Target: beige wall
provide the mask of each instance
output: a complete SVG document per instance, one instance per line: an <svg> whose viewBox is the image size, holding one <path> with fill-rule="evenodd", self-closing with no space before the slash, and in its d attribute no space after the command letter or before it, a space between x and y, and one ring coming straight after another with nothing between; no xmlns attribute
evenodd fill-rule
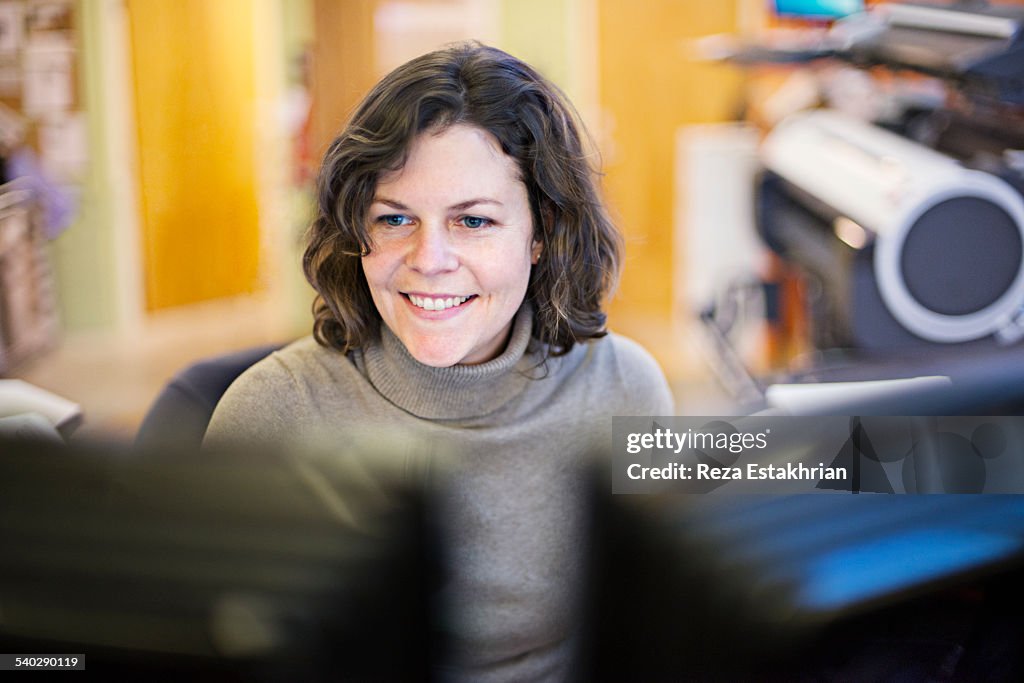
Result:
<svg viewBox="0 0 1024 683"><path fill-rule="evenodd" d="M600 137L606 173L605 186L607 199L627 241L627 259L619 294L612 306L612 320L628 325L638 318L651 317L666 321L670 318L672 297L673 172L676 130L682 125L726 120L733 115L740 93L740 74L729 67L695 62L691 59L687 39L736 29L735 3L688 0L649 0L641 4L622 0L598 0L598 89L603 124Z"/></svg>

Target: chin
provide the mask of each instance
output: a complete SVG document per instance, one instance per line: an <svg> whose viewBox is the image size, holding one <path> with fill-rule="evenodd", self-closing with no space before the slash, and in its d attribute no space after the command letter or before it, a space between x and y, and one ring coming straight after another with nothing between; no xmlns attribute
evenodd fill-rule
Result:
<svg viewBox="0 0 1024 683"><path fill-rule="evenodd" d="M415 360L424 365L441 368L442 367L450 367L460 363L466 354L448 347L442 348L438 348L431 344L406 344L406 348Z"/></svg>
<svg viewBox="0 0 1024 683"><path fill-rule="evenodd" d="M417 361L424 365L438 368L451 367L459 363L459 359L445 356L428 355L416 354L412 354Z"/></svg>

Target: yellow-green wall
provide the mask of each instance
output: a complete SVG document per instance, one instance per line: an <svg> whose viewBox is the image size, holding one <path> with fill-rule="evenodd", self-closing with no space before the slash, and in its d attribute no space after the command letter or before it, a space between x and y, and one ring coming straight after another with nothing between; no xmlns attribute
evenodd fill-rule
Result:
<svg viewBox="0 0 1024 683"><path fill-rule="evenodd" d="M136 132L131 79L132 63L125 6L120 0L79 0L76 5L76 26L78 34L78 88L80 105L87 115L89 162L79 185L79 211L71 226L51 244L50 252L63 328L70 333L92 330L106 330L132 325L144 316L142 269L143 255L135 173ZM281 74L288 76L290 63L313 38L312 0L259 0L270 5L273 16L272 26L282 34L279 40L267 41L280 47ZM216 213L197 206L197 221ZM302 229L298 224L280 228L295 233ZM291 254L283 268L292 268L295 260ZM278 254L272 249L267 258L274 259Z"/></svg>
<svg viewBox="0 0 1024 683"><path fill-rule="evenodd" d="M80 101L88 116L88 146L90 162L82 184L77 217L66 231L52 243L51 254L56 281L58 302L63 326L70 330L110 327L116 325L118 316L116 281L116 254L114 209L115 191L108 181L113 161L107 154L111 147L103 121L110 116L111 102L105 94L107 85L104 81L102 52L105 29L105 8L102 3L78 0L76 17L80 35L78 60Z"/></svg>

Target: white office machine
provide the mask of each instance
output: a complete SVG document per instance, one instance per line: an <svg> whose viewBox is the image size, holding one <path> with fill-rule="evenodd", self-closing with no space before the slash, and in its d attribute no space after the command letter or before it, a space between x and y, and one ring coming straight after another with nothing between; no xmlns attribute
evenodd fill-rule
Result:
<svg viewBox="0 0 1024 683"><path fill-rule="evenodd" d="M758 226L770 247L816 276L823 289L821 314L836 345L878 348L905 345L916 340L943 344L978 340L994 335L1005 343L1024 336L1020 318L1024 302L1024 198L1011 184L994 174L965 167L952 158L873 125L825 109L794 115L775 128L762 145L762 161L766 170L759 187Z"/></svg>

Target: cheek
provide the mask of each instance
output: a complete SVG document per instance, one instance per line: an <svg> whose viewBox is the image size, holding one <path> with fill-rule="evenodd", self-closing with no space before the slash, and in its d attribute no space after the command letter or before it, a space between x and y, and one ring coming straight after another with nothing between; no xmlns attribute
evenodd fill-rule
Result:
<svg viewBox="0 0 1024 683"><path fill-rule="evenodd" d="M521 297L525 292L530 278L532 266L531 261L531 254L517 245L516 249L505 249L488 261L495 266L484 270L482 277L497 291L501 291L510 297Z"/></svg>
<svg viewBox="0 0 1024 683"><path fill-rule="evenodd" d="M377 313L381 318L386 319L390 318L390 305L387 290L389 279L383 260L378 257L374 258L368 256L361 259L362 268L369 290L370 296Z"/></svg>
<svg viewBox="0 0 1024 683"><path fill-rule="evenodd" d="M369 255L362 257L361 262L365 278L372 291L386 286L393 269L389 266L389 262L386 253L376 250Z"/></svg>
<svg viewBox="0 0 1024 683"><path fill-rule="evenodd" d="M389 298L386 294L389 281L389 277L384 260L379 258L363 257L362 262L362 268L369 290L371 298L378 314L386 317L389 304Z"/></svg>

